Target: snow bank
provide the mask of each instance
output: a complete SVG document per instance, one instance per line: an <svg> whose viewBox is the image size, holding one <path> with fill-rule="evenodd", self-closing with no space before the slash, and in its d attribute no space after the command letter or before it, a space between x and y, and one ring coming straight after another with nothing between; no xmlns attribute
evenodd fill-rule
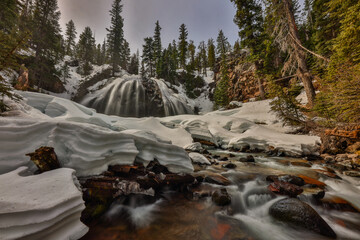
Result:
<svg viewBox="0 0 360 240"><path fill-rule="evenodd" d="M171 126L184 129L191 134L192 138L209 141L224 148L230 148L241 149L248 146L251 149L266 150L271 147L294 157L312 154L318 154L317 149L320 138L316 136L296 135L288 133L294 130L290 127L284 127L275 114L270 111L270 100L256 102L244 103L241 108L224 111L219 111L211 112L207 114L199 116L191 116L183 115L163 118L159 120L166 126Z"/></svg>
<svg viewBox="0 0 360 240"><path fill-rule="evenodd" d="M0 173L8 172L20 166L27 165L32 166L28 159L30 158L24 155L42 146L47 146L54 147L56 153L62 166L75 169L78 176L96 175L106 171L109 165L120 164L132 164L137 160L147 164L155 158L162 164L168 167L172 172L189 172L193 170L191 163L187 154L182 148L160 141L154 137L150 138L146 132L136 131L127 131L119 132L90 124L65 121L33 119L5 118L0 118L0 150L2 153L0 157Z"/></svg>
<svg viewBox="0 0 360 240"><path fill-rule="evenodd" d="M44 173L37 175L24 177L19 175L24 171L26 171L26 167L22 167L14 171L0 176L0 190L1 194L0 201L0 239L14 239L23 238L36 240L41 239L79 239L89 230L80 220L81 213L85 206L82 198L82 194L74 183L74 170L64 168Z"/></svg>
<svg viewBox="0 0 360 240"><path fill-rule="evenodd" d="M0 172L5 173L23 165L32 166L25 154L33 151L39 147L44 146L54 147L63 166L75 169L79 176L98 174L107 169L108 165L115 164L130 164L136 161L146 163L156 158L162 164L168 167L172 172L188 172L193 170L189 156L183 148L193 143L193 138L209 141L224 148L231 148L240 149L244 147L255 149L265 150L271 147L279 150L291 156L299 156L311 154L316 154L317 141L320 142L319 137L287 134L292 128L284 128L277 118L275 114L270 113L269 101L245 103L241 108L224 111L217 111L202 115L182 115L163 118L124 118L99 114L93 110L68 100L37 93L19 92L24 98L24 102L17 105L17 110L13 113L16 117L0 118Z"/></svg>

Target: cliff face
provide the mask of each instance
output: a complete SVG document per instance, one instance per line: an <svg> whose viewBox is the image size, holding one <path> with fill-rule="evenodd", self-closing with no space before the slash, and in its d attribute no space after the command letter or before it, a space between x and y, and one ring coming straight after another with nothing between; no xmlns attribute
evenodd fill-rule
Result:
<svg viewBox="0 0 360 240"><path fill-rule="evenodd" d="M255 64L251 63L245 61L248 54L247 50L242 50L242 52L238 54L231 54L227 56L227 61L229 77L230 79L228 91L229 101L237 101L246 102L253 98L258 98L262 95L259 90L259 81L255 74L256 70ZM221 78L221 69L218 65L215 70L215 80L217 84ZM265 84L262 85L266 88Z"/></svg>

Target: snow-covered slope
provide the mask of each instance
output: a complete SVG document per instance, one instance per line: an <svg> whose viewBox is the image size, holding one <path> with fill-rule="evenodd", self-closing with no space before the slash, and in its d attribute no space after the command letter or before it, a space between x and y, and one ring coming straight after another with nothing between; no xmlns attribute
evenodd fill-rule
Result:
<svg viewBox="0 0 360 240"><path fill-rule="evenodd" d="M42 146L49 146L54 147L62 166L75 169L78 176L83 176L103 173L110 164L131 164L135 162L142 162L146 164L155 159L174 172L188 172L193 170L190 159L183 148L170 144L169 140L156 135L149 130L155 126L149 120L144 128L127 126L121 121L126 119L97 114L93 111L71 101L51 96L35 93L22 93L31 106L35 107L38 111L29 106L24 105L18 105L18 110L14 112L15 116L11 117L0 118L0 161L0 173L8 172L22 165L32 166L25 154L33 151Z"/></svg>
<svg viewBox="0 0 360 240"><path fill-rule="evenodd" d="M22 167L14 171L0 175L0 239L8 240L13 239L27 239L31 240L48 239L56 240L59 239L79 239L89 230L80 220L81 213L85 206L82 198L82 194L74 183L74 170L64 168L32 176L20 176L21 172L25 171L26 167Z"/></svg>

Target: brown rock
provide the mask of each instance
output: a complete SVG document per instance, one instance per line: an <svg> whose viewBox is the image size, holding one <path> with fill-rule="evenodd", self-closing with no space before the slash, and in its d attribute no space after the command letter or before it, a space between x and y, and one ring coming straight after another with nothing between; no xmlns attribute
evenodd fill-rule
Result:
<svg viewBox="0 0 360 240"><path fill-rule="evenodd" d="M221 206L225 206L230 204L231 202L231 198L226 189L224 188L220 189L219 191L219 189L215 191L212 195L212 200L216 205Z"/></svg>
<svg viewBox="0 0 360 240"><path fill-rule="evenodd" d="M206 176L204 180L206 182L215 184L220 185L226 186L231 184L231 182L226 178L220 175L208 175L210 176Z"/></svg>
<svg viewBox="0 0 360 240"><path fill-rule="evenodd" d="M304 175L298 175L298 177L302 178L304 180L305 184L314 185L320 188L324 189L326 185L326 184L317 180Z"/></svg>
<svg viewBox="0 0 360 240"><path fill-rule="evenodd" d="M34 152L35 153L30 153L26 154L26 156L30 156L31 160L38 168L41 173L43 172L50 171L55 169L60 168L60 164L58 160L57 156L54 150L54 148L50 147L41 147Z"/></svg>
<svg viewBox="0 0 360 240"><path fill-rule="evenodd" d="M291 197L295 197L303 192L302 188L299 187L293 184L287 182L278 181L271 183L268 188L270 189L269 190L277 194L290 196Z"/></svg>

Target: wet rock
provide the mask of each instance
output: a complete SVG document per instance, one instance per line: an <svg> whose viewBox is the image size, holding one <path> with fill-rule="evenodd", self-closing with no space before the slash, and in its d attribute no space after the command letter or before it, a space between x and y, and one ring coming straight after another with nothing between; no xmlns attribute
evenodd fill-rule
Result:
<svg viewBox="0 0 360 240"><path fill-rule="evenodd" d="M31 160L38 168L41 173L44 172L49 171L60 168L61 167L56 154L53 147L40 147L40 148L35 151L36 152L26 154L26 156L30 156Z"/></svg>
<svg viewBox="0 0 360 240"><path fill-rule="evenodd" d="M223 188L215 191L212 195L212 200L216 205L221 206L225 206L230 204L231 202L231 198L226 189L224 188Z"/></svg>
<svg viewBox="0 0 360 240"><path fill-rule="evenodd" d="M282 195L286 195L291 197L295 197L303 192L303 189L293 184L287 182L278 181L271 183L268 188L271 192Z"/></svg>
<svg viewBox="0 0 360 240"><path fill-rule="evenodd" d="M303 186L305 185L305 181L301 178L293 175L280 175L278 176L274 175L271 175L267 176L266 180L270 182L275 182L280 181L290 183L299 186Z"/></svg>
<svg viewBox="0 0 360 240"><path fill-rule="evenodd" d="M360 178L360 172L356 171L345 171L344 174L351 177L355 177Z"/></svg>
<svg viewBox="0 0 360 240"><path fill-rule="evenodd" d="M325 194L325 191L323 189L317 188L304 188L304 190L302 194L303 195L311 196L312 197L316 200L320 200L320 199L324 198Z"/></svg>
<svg viewBox="0 0 360 240"><path fill-rule="evenodd" d="M312 186L318 187L322 189L324 189L326 185L326 184L317 180L304 175L300 175L302 174L298 175L298 177L302 178L304 180L305 184Z"/></svg>
<svg viewBox="0 0 360 240"><path fill-rule="evenodd" d="M350 169L346 166L341 164L335 163L337 164L332 164L331 166L332 168L341 172L349 170Z"/></svg>
<svg viewBox="0 0 360 240"><path fill-rule="evenodd" d="M222 161L228 161L229 160L228 157L221 157L217 160Z"/></svg>
<svg viewBox="0 0 360 240"><path fill-rule="evenodd" d="M255 162L255 160L253 156L251 155L250 155L245 158L240 158L239 161L242 162Z"/></svg>
<svg viewBox="0 0 360 240"><path fill-rule="evenodd" d="M352 212L359 212L359 209L357 209L350 203L346 200L340 197L327 194L325 197L318 202L322 207L327 209L334 210Z"/></svg>
<svg viewBox="0 0 360 240"><path fill-rule="evenodd" d="M151 161L146 168L146 170L151 171L157 174L161 173L166 174L170 173L171 172L167 169L168 168L164 166L159 163L157 159L156 159L152 161Z"/></svg>
<svg viewBox="0 0 360 240"><path fill-rule="evenodd" d="M321 217L312 207L305 203L295 198L291 198L287 199L284 199L277 202L272 205L269 210L269 214L276 219L283 222L294 225L298 227L302 227L317 233L334 239L337 237L335 232L333 230Z"/></svg>
<svg viewBox="0 0 360 240"><path fill-rule="evenodd" d="M210 176L206 176L204 180L206 182L214 184L226 186L231 184L231 182L226 178L220 175L208 175Z"/></svg>
<svg viewBox="0 0 360 240"><path fill-rule="evenodd" d="M109 166L108 171L109 172L113 173L114 175L122 177L127 177L137 175L145 175L145 169L143 165L137 165L133 166L127 165L112 165L114 166Z"/></svg>
<svg viewBox="0 0 360 240"><path fill-rule="evenodd" d="M318 169L315 171L318 172L320 175L336 179L342 179L334 173L333 173L329 171Z"/></svg>
<svg viewBox="0 0 360 240"><path fill-rule="evenodd" d="M223 168L234 169L237 167L235 164L231 163L227 163L227 164L222 165Z"/></svg>
<svg viewBox="0 0 360 240"><path fill-rule="evenodd" d="M306 162L291 162L291 165L294 166L302 167L306 167L310 168L311 166L312 165Z"/></svg>
<svg viewBox="0 0 360 240"><path fill-rule="evenodd" d="M195 187L191 187L189 190L192 194L192 198L193 200L197 200L206 197L210 197L215 191L217 189L210 185L202 184Z"/></svg>

